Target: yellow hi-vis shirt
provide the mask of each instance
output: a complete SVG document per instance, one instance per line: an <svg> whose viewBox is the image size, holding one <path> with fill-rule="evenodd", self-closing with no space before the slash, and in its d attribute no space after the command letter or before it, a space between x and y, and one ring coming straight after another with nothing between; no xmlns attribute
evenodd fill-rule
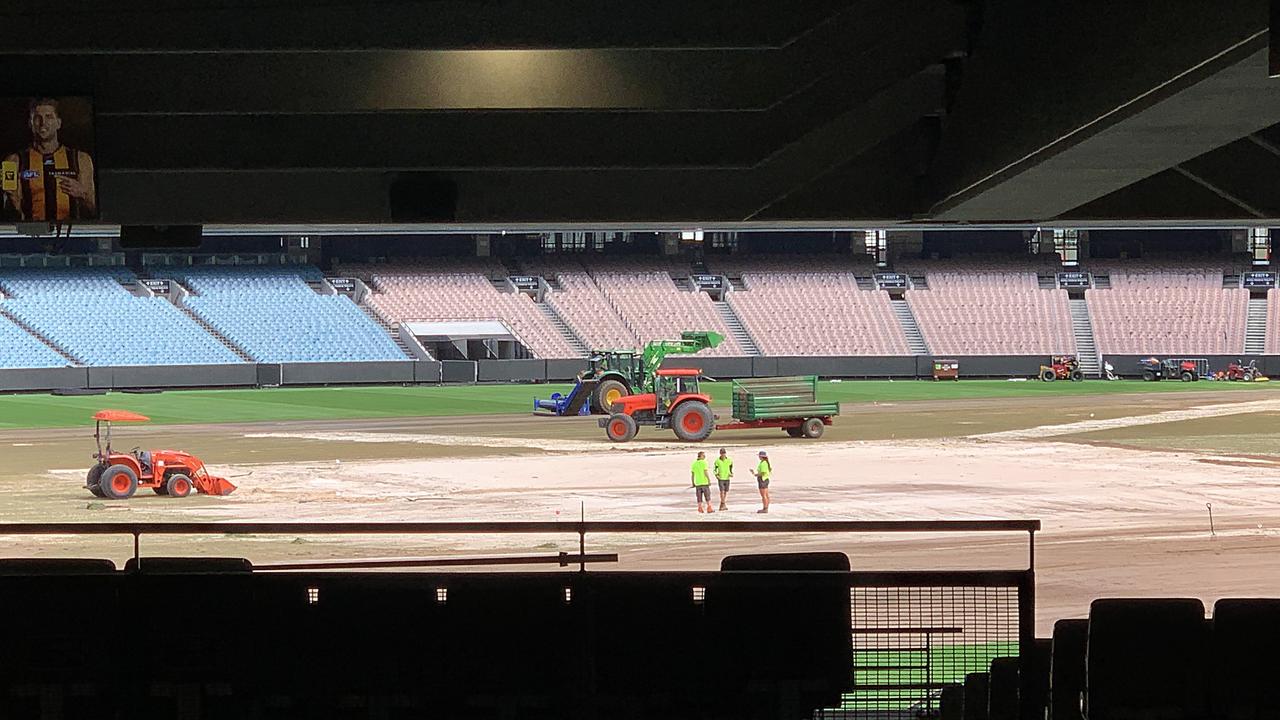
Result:
<svg viewBox="0 0 1280 720"><path fill-rule="evenodd" d="M718 480L729 480L732 472L733 464L731 458L725 457L723 458L717 458L714 463L714 472Z"/></svg>
<svg viewBox="0 0 1280 720"><path fill-rule="evenodd" d="M696 486L702 486L710 484L707 474L707 463L705 459L699 459L694 461L691 468L692 476L692 484Z"/></svg>
<svg viewBox="0 0 1280 720"><path fill-rule="evenodd" d="M767 459L762 461L758 464L757 471L758 478L762 480L769 480L771 477L771 467Z"/></svg>

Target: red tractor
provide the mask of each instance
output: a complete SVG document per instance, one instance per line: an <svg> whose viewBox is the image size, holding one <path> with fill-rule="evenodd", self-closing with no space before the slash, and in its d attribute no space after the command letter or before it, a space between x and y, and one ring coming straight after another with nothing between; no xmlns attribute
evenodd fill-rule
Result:
<svg viewBox="0 0 1280 720"><path fill-rule="evenodd" d="M1074 382L1084 381L1084 372L1080 369L1078 359L1073 355L1056 355L1051 357L1050 365L1040 365L1039 376L1041 380L1049 382L1057 380L1070 380Z"/></svg>
<svg viewBox="0 0 1280 720"><path fill-rule="evenodd" d="M717 430L782 429L791 437L816 439L822 436L825 429L839 413L839 403L817 402L817 376L740 379L733 381L733 420L719 425L710 408L710 397L699 390L700 369L687 368L658 370L655 375L655 393L622 396L611 407L612 415L598 421L611 441L626 442L635 437L641 423L672 429L680 441L701 442Z"/></svg>
<svg viewBox="0 0 1280 720"><path fill-rule="evenodd" d="M1223 380L1234 381L1254 382L1260 374L1257 369L1256 364L1256 360L1252 360L1246 365L1241 360L1237 360L1228 364Z"/></svg>
<svg viewBox="0 0 1280 720"><path fill-rule="evenodd" d="M715 428L715 417L710 408L710 397L700 392L698 381L702 371L692 368L659 369L655 374L655 392L622 396L613 403L610 416L600 421L610 439L619 442L627 442L637 434L640 423L653 424L659 428L671 428L681 441L696 442L706 439Z"/></svg>
<svg viewBox="0 0 1280 720"><path fill-rule="evenodd" d="M210 495L228 495L237 488L226 479L210 475L200 459L186 452L169 450L143 451L136 447L128 453L114 452L111 447L111 422L145 422L150 418L133 412L118 410L103 410L94 415L97 451L93 456L98 462L88 470L85 487L95 496L110 499L128 499L140 488L151 488L156 494L173 497L186 497L194 490Z"/></svg>

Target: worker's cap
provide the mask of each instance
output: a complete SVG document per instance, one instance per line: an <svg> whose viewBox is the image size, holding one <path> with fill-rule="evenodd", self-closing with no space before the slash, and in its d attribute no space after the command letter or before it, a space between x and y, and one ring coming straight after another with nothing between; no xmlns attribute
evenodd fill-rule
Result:
<svg viewBox="0 0 1280 720"><path fill-rule="evenodd" d="M767 452L762 450L763 451L759 451L758 456L761 457L767 457Z"/></svg>
<svg viewBox="0 0 1280 720"><path fill-rule="evenodd" d="M724 448L720 448L719 451L722 454L724 454L728 451Z"/></svg>

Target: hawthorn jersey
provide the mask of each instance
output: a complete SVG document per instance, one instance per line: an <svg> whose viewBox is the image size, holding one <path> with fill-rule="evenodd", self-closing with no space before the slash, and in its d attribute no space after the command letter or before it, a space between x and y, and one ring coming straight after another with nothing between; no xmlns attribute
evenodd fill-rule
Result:
<svg viewBox="0 0 1280 720"><path fill-rule="evenodd" d="M21 211L25 219L36 221L80 219L82 210L80 201L59 189L56 178L63 177L79 179L79 154L75 149L62 145L54 153L43 154L32 147L18 153L18 178L21 188Z"/></svg>

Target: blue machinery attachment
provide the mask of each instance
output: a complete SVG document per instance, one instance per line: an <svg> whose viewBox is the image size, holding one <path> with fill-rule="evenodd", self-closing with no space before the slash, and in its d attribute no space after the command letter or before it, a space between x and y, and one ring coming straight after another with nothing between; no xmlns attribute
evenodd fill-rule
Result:
<svg viewBox="0 0 1280 720"><path fill-rule="evenodd" d="M595 379L579 379L572 390L568 394L552 393L549 399L534 399L534 413L547 414L544 410L556 416L577 415L583 416L591 414L591 397L599 381Z"/></svg>

